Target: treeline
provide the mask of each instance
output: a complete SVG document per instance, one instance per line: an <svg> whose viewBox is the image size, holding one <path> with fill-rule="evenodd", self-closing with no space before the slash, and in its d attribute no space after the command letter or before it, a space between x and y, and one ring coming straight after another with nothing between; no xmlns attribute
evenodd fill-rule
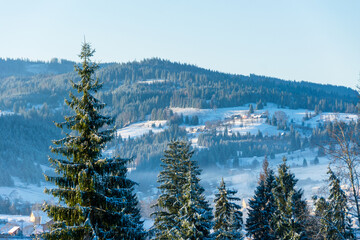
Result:
<svg viewBox="0 0 360 240"><path fill-rule="evenodd" d="M194 239L232 239L241 239L245 237L242 230L246 230L246 236L257 239L355 239L354 229L352 228L348 205L349 201L336 174L329 167L329 193L328 197L313 197L315 208L314 212L303 197L303 190L296 187L298 181L290 170L285 157L283 163L279 165L276 173L270 168L266 158L263 164L263 170L259 177L259 181L253 197L249 201L249 208L243 210L236 202L241 200L234 195L238 192L227 188L223 179L215 195L214 203L215 207L214 213L211 209L203 194L204 190L200 184L200 177L201 171L196 162L192 158L193 152L187 142L179 141L174 141L169 144L162 160L162 170L158 177L160 194L154 206L155 223L149 234L150 239ZM243 223L243 211L248 211L248 216Z"/></svg>

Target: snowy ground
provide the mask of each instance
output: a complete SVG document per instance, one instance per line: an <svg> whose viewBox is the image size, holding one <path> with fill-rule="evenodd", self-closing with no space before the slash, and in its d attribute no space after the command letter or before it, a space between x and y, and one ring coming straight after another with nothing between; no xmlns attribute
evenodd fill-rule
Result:
<svg viewBox="0 0 360 240"><path fill-rule="evenodd" d="M7 220L9 222L18 222L22 221L26 222L30 222L30 216L18 215L12 215L0 214L0 220Z"/></svg>
<svg viewBox="0 0 360 240"><path fill-rule="evenodd" d="M1 110L0 111L0 117L3 116L9 115L13 115L15 113L11 111Z"/></svg>
<svg viewBox="0 0 360 240"><path fill-rule="evenodd" d="M290 171L294 173L297 179L299 179L298 186L304 189L306 198L310 199L312 195L317 194L318 189L325 185L323 180L327 179L326 172L330 160L326 157L319 157L319 165L312 165L311 163L317 155L317 149L310 150L309 148L304 151L296 151L290 154L285 153L283 154L277 154L274 159L268 159L271 167L276 173L278 165L281 164L284 156L287 158L287 163L290 167ZM232 188L238 190L239 195L243 198L248 199L253 196L254 191L257 185L258 178L262 167L263 158L258 158L254 157L252 158L244 158L243 161L250 163L255 159L261 164L255 169L241 169L243 170L232 169L216 170L216 172L210 172L204 171L202 177L202 181L207 182L210 186L214 193L222 177L231 189ZM303 168L303 160L306 159L308 166Z"/></svg>
<svg viewBox="0 0 360 240"><path fill-rule="evenodd" d="M54 201L53 197L49 195L44 193L44 188L51 188L54 186L48 183L42 183L39 185L29 184L25 184L19 180L15 178L14 179L15 186L13 187L0 187L0 195L4 197L8 197L13 200L17 199L32 203L42 203L46 200L47 201Z"/></svg>
<svg viewBox="0 0 360 240"><path fill-rule="evenodd" d="M128 126L120 129L117 131L117 135L120 136L125 139L130 138L140 137L145 134L146 134L151 131L154 133L157 133L163 131L167 128L166 124L166 120L160 120L156 121L147 121L135 123Z"/></svg>
<svg viewBox="0 0 360 240"><path fill-rule="evenodd" d="M163 79L150 79L146 80L137 82L140 84L147 84L162 83L166 81Z"/></svg>
<svg viewBox="0 0 360 240"><path fill-rule="evenodd" d="M324 122L329 121L339 120L349 122L347 121L356 120L358 116L356 114L340 113L329 113L331 112L320 113L319 115L315 115L314 111L303 109L292 109L278 108L276 104L269 103L263 109L259 110L254 110L253 118L247 121L251 123L251 120L256 120L256 116L267 112L270 117L277 112L281 112L285 113L288 122L292 121L297 124L301 125L305 114L316 116L306 121L304 126L315 127L320 123ZM249 108L249 103L244 106L234 107L229 108L209 109L185 108L171 108L174 113L181 114L185 116L198 116L200 125L204 125L208 121L217 121L215 120L223 121L227 118L230 118L235 115L247 116ZM262 125L256 122L255 122L254 127L255 127ZM252 104L254 108L257 104ZM253 128L250 123L250 129ZM243 119L244 121L247 119Z"/></svg>
<svg viewBox="0 0 360 240"><path fill-rule="evenodd" d="M196 126L184 125L189 133L198 133L204 131L206 125L212 124L219 131L223 131L226 125L230 134L235 133L246 134L248 133L255 134L260 130L263 135L277 135L282 133L285 131L279 130L275 127L265 123L265 118L260 118L260 114L267 114L271 118L275 114L284 116L288 122L292 122L300 126L304 122L304 126L312 128L316 127L319 124L328 121L340 120L347 122L358 118L357 114L337 113L321 113L315 116L315 112L304 109L289 109L279 108L274 104L269 103L264 109L259 110L255 110L254 114L248 117L249 104L243 106L227 108L211 109L183 108L170 108L175 114L192 117L196 115L199 119L199 125ZM120 134L123 139L139 137L151 131L155 133L163 131L167 128L165 120L159 120L157 121L144 121L132 124L124 128L118 129L117 134ZM313 116L311 119L304 121L304 117L307 114ZM193 134L190 139L197 136ZM156 80L148 80L152 82ZM192 142L196 143L196 139Z"/></svg>

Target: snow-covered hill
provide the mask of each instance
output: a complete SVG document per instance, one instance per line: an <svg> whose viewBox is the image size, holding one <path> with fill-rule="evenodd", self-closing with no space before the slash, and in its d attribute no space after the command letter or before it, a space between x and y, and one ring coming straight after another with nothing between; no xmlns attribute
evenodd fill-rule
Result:
<svg viewBox="0 0 360 240"><path fill-rule="evenodd" d="M278 130L276 126L273 126L266 123L266 115L270 118L274 115L285 119L285 121L309 128L313 128L328 121L336 121L334 120L349 122L358 118L357 114L339 113L334 113L328 112L315 114L314 111L303 109L295 109L280 108L275 105L270 103L261 110L254 110L254 114L248 114L250 104L243 106L227 108L211 109L185 108L170 108L176 114L191 117L197 116L199 120L199 124L195 126L183 124L187 131L192 142L196 143L196 133L206 131L206 128L216 128L218 132L227 128L230 135L233 133L247 134L249 133L253 135L257 134L259 130L265 135L277 135L283 133L283 130ZM118 129L117 134L126 139L129 137L132 138L139 137L151 131L154 133L160 132L167 128L165 119L156 121L144 121L132 124L124 128ZM310 119L304 119L306 115Z"/></svg>
<svg viewBox="0 0 360 240"><path fill-rule="evenodd" d="M332 113L328 112L315 114L315 112L305 109L294 109L280 108L273 104L269 104L260 110L255 110L253 114L249 114L249 105L230 108L208 109L186 108L171 108L174 114L191 117L197 116L199 120L199 124L195 126L187 124L180 125L186 129L188 137L192 142L194 147L199 147L197 144L197 138L200 133L208 131L214 128L220 132L227 129L229 134L250 134L254 135L261 131L263 135L277 135L286 133L286 131L277 129L277 127L266 123L266 117L271 118L274 114L283 118L289 123L292 123L303 136L309 136L312 128L329 121L342 121L349 122L358 118L357 114L337 113ZM304 189L306 197L309 198L319 190L323 186L328 164L330 160L327 156L319 157L319 164L313 165L314 160L318 155L318 148L311 149L307 148L304 150L300 150L288 153L276 154L274 159L270 159L270 165L275 170L282 161L283 156L287 158L288 162L299 181L299 186ZM229 182L229 185L237 189L243 198L247 198L251 197L255 188L261 168L263 157L252 157L248 158L241 158L240 165L248 166L255 162L258 168L252 169L233 169L218 165L213 173L208 169L203 172L202 179L214 190L222 177ZM124 138L135 138L152 131L154 134L160 132L167 128L166 121L143 121L145 122L134 123L117 131ZM157 192L155 188L141 193L143 197L148 197ZM306 162L306 167L302 165Z"/></svg>

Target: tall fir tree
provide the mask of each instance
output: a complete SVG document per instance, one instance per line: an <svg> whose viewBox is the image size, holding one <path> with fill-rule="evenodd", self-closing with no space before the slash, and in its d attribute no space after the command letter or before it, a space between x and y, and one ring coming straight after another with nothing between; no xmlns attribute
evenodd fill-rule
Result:
<svg viewBox="0 0 360 240"><path fill-rule="evenodd" d="M131 159L111 158L103 158L102 152L107 142L112 140L114 129L104 129L113 123L113 119L100 114L105 105L93 96L101 87L101 83L93 77L98 65L90 60L94 53L89 43L84 42L79 56L82 60L82 65L74 67L81 80L77 83L71 82L73 87L78 92L74 94L70 92L70 100L65 100L66 104L76 113L71 116L66 116L64 122L55 125L64 130L66 135L63 139L52 141L56 145L51 148L52 152L63 157L48 159L54 165L57 176L46 176L46 180L55 184L57 188L45 189L45 192L59 199L59 203L54 205L46 204L44 209L55 222L50 232L43 235L43 239L145 239L145 234L137 205L138 201L136 196L133 192L135 183L127 178L127 165Z"/></svg>
<svg viewBox="0 0 360 240"><path fill-rule="evenodd" d="M178 230L176 234L178 239L206 239L208 236L208 231L212 226L208 218L211 218L211 214L208 210L203 208L202 203L204 199L203 193L199 195L198 188L198 183L196 173L189 165L189 170L187 176L187 183L184 185L182 190L184 194L184 198L181 198L182 206L179 211L179 215L177 220L180 224L180 228ZM191 166L191 161L187 163Z"/></svg>
<svg viewBox="0 0 360 240"><path fill-rule="evenodd" d="M323 197L318 198L317 196L314 196L313 199L315 209L314 212L315 217L317 220L316 224L318 228L318 233L316 239L322 240L326 240L327 238L326 237L328 230L329 223L331 223L331 217L328 213L329 205L327 200Z"/></svg>
<svg viewBox="0 0 360 240"><path fill-rule="evenodd" d="M256 188L254 197L249 200L249 204L248 215L245 226L246 227L247 235L253 239L259 240L266 239L270 240L275 239L274 225L273 220L273 215L276 210L276 206L274 202L274 199L272 190L276 185L274 173L271 169L268 168L269 164L266 157L263 164L263 171L260 175L258 187Z"/></svg>
<svg viewBox="0 0 360 240"><path fill-rule="evenodd" d="M294 175L289 171L289 167L286 163L286 159L284 156L283 162L278 169L278 175L276 178L276 186L273 190L273 193L277 209L276 210L273 217L275 230L275 237L281 239L287 240L294 239L302 239L300 240L308 239L306 231L307 225L308 211L306 201L302 199L303 193L302 189L296 190L295 187L297 180Z"/></svg>
<svg viewBox="0 0 360 240"><path fill-rule="evenodd" d="M336 176L333 171L329 167L328 174L329 174L330 188L329 204L332 215L332 222L334 227L337 231L333 231L335 237L327 239L339 239L340 234L346 239L354 239L353 232L351 228L351 222L349 216L348 217L347 197L345 193L341 188L340 181Z"/></svg>
<svg viewBox="0 0 360 240"><path fill-rule="evenodd" d="M214 238L217 240L224 240L243 239L242 228L243 223L242 216L241 207L234 202L240 201L240 198L234 196L238 191L227 189L224 180L222 179L218 188L218 193L215 194L215 200L214 198L215 208Z"/></svg>
<svg viewBox="0 0 360 240"><path fill-rule="evenodd" d="M168 144L168 148L164 154L161 165L163 169L159 174L158 181L160 184L159 189L161 193L157 200L157 203L152 207L156 209L153 215L155 218L154 227L155 235L155 239L182 239L184 230L195 226L197 231L201 232L202 238L205 239L209 237L213 217L209 205L204 196L204 190L201 186L199 176L201 172L196 162L191 159L194 152L190 149L190 144L184 141L173 141ZM194 226L190 216L191 215L201 213L202 224ZM196 213L192 212L196 206ZM189 210L189 215L184 215ZM196 231L193 227L191 231Z"/></svg>
<svg viewBox="0 0 360 240"><path fill-rule="evenodd" d="M325 219L323 218L321 222L325 231L326 239L332 240L339 239L355 239L351 228L351 224L348 215L347 198L345 192L341 188L340 181L335 174L330 168L328 168L329 182L329 192L330 192L327 204L325 204L326 208L325 213Z"/></svg>

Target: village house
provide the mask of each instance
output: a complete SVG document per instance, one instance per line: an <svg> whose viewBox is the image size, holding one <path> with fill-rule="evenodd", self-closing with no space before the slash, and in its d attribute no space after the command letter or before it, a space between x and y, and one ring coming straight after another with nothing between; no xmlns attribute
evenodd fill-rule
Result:
<svg viewBox="0 0 360 240"><path fill-rule="evenodd" d="M48 217L46 213L45 213L40 210L35 210L31 212L30 217L20 216L22 218L21 220L17 219L10 219L8 223L7 220L3 223L4 225L0 224L0 239L4 239L4 238L8 239L17 238L20 236L25 239L29 238L42 233L49 231L52 223L53 225L53 220Z"/></svg>

